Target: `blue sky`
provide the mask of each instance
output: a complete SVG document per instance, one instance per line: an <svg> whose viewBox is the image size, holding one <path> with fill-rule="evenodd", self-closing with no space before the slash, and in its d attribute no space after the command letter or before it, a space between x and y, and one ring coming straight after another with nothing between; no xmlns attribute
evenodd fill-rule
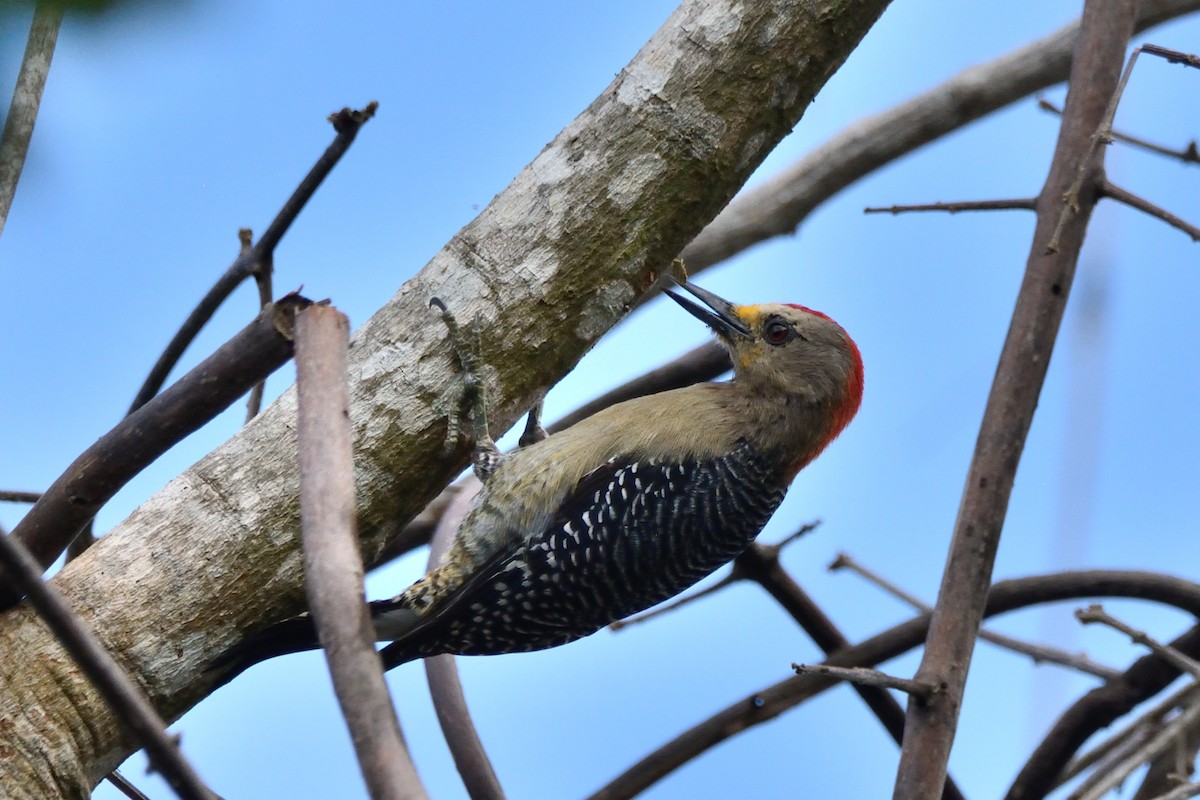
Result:
<svg viewBox="0 0 1200 800"><path fill-rule="evenodd" d="M215 2L135 5L101 16L67 18L24 175L0 245L0 356L9 389L0 395L0 487L40 489L120 416L166 340L236 253L238 227L261 231L331 137L326 114L377 99L381 108L276 251L276 288L330 298L360 325L604 88L675 7L657 0L586 3L304 4ZM824 568L843 549L928 599L934 598L975 434L1024 263L1033 219L1031 214L863 216L864 205L1033 195L1042 184L1056 133L1056 121L1027 101L886 167L817 210L794 237L775 240L701 275L699 283L738 302L796 301L828 312L854 335L866 359L867 389L861 415L820 460L803 472L763 538L768 542L819 516L822 529L786 551L784 563L854 640L906 618L906 609L855 578ZM1182 233L1107 203L1098 211L1014 493L995 574L1010 577L1069 567L1136 567L1196 574L1195 454L1200 447L1195 346L1200 340L1198 249ZM460 661L468 695L502 782L512 797L572 797L595 789L638 757L724 705L787 676L790 662L819 660L815 648L755 586L739 586L659 622L537 654ZM176 726L199 772L225 797L364 797L319 656L295 656L256 668L203 703ZM1077 2L902 0L892 7L754 179L769 176L843 127L1061 26L1080 10ZM881 797L891 790L897 750L849 690L841 689L725 744L656 786L646 797ZM984 646L974 667L952 771L970 795L993 796L1005 786L1056 710L1092 683ZM547 399L550 418L705 339L706 331L668 303L654 303L609 335ZM1200 75L1146 57L1135 74L1117 123L1130 132L1181 147L1200 130ZM419 769L436 799L464 797L428 705L421 667L408 664L389 677ZM1121 146L1108 154L1112 180L1200 223L1196 172ZM127 487L98 517L103 531L239 427L240 407L184 442ZM1120 666L1137 654L1110 631L1076 630L1064 607L1002 620L997 628L1048 639ZM253 287L238 292L187 356L191 365L243 325L256 304ZM27 30L27 15L5 4L0 11L0 92L7 99ZM373 596L391 596L420 573L423 555L380 571L368 584ZM1184 617L1128 604L1110 604L1165 639L1186 625ZM1200 21L1160 28L1140 40L1195 52ZM0 522L11 528L23 509L4 504ZM269 384L274 395L293 380L289 366ZM917 665L911 656L887 666L904 675Z"/></svg>

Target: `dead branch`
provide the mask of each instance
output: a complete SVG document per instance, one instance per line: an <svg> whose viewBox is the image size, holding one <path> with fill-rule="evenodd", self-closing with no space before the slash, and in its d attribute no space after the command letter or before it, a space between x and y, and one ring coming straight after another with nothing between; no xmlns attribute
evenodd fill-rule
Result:
<svg viewBox="0 0 1200 800"><path fill-rule="evenodd" d="M895 676L873 669L858 667L839 667L826 664L809 665L793 663L792 668L799 675L810 674L826 676L858 686L872 687L884 689L896 689L920 700L927 700L937 691L936 687L916 681Z"/></svg>
<svg viewBox="0 0 1200 800"><path fill-rule="evenodd" d="M2 233L13 201L34 128L43 91L50 67L63 14L63 8L60 3L44 0L36 4L30 30L12 98L0 137L0 233Z"/></svg>
<svg viewBox="0 0 1200 800"><path fill-rule="evenodd" d="M469 712L454 656L442 655L424 659L424 665L432 701L446 742L471 800L504 800L505 795ZM460 490L437 525L431 544L427 570L431 570L439 563L453 540L454 534L473 503L473 499L481 487L473 474L462 480Z"/></svg>
<svg viewBox="0 0 1200 800"><path fill-rule="evenodd" d="M1070 653L1055 647L1020 640L982 628L979 632L979 638L996 645L1030 657L1036 663L1050 663L1076 670L1107 680L1121 675L1120 671L1092 661L1084 654ZM919 611L927 613L932 611L932 606L866 567L846 553L840 553L828 569L832 571L844 568L854 572L866 580Z"/></svg>
<svg viewBox="0 0 1200 800"><path fill-rule="evenodd" d="M1159 642L1143 631L1137 629L1110 615L1098 603L1076 611L1076 617L1082 624L1103 624L1128 636L1132 641L1149 649L1181 671L1190 675L1195 679L1200 679L1200 663Z"/></svg>
<svg viewBox="0 0 1200 800"><path fill-rule="evenodd" d="M1035 210L1037 198L1016 198L1010 199L945 202L938 202L922 204L895 205L884 207L868 207L864 209L864 213L888 213L892 215L897 215L902 213L934 211L945 212L952 214L967 211L1024 210Z"/></svg>
<svg viewBox="0 0 1200 800"><path fill-rule="evenodd" d="M1186 234L1194 241L1200 241L1200 228L1187 222L1170 212L1121 187L1116 185L1106 178L1100 188L1101 195L1112 199L1162 221Z"/></svg>
<svg viewBox="0 0 1200 800"><path fill-rule="evenodd" d="M593 795L588 800L628 800L709 749L743 731L770 720L830 688L835 682L825 676L797 675L737 701L645 756ZM1131 571L1100 571L1058 572L1050 575L1002 581L993 585L983 613L984 618L1021 608L1082 597L1129 597L1172 605L1195 615L1200 609L1200 586L1173 576ZM930 615L923 615L832 654L824 663L832 665L872 667L920 645L929 630ZM1188 654L1200 653L1200 627L1195 628L1172 644ZM1177 677L1179 672L1154 656L1146 656L1125 673L1125 678L1144 661ZM1108 724L1111 720L1090 728L1079 742L1061 757L1066 760L1092 732ZM1051 782L1061 768L1061 762L1050 776ZM1161 685L1146 696L1157 693Z"/></svg>
<svg viewBox="0 0 1200 800"><path fill-rule="evenodd" d="M343 314L327 304L316 304L300 312L295 321L298 404L297 426L301 495L300 499L306 592L329 667L333 685L371 797L375 800L423 800L427 797L405 745L374 646L374 634L363 591L363 567L354 525L355 507L354 471L346 371L349 323Z"/></svg>
<svg viewBox="0 0 1200 800"><path fill-rule="evenodd" d="M78 457L38 500L11 533L45 570L56 559L70 540L125 483L182 438L201 427L246 392L252 384L287 361L292 353L291 331L294 315L310 301L293 294L264 310L258 318L158 397L127 417ZM21 597L0 572L0 609L12 607Z"/></svg>
<svg viewBox="0 0 1200 800"><path fill-rule="evenodd" d="M1039 194L1038 217L1025 274L988 401L967 480L923 657L914 679L946 688L921 705L910 700L895 794L897 800L922 800L942 791L967 674L989 587L992 569L1016 471L1052 353L1090 215L1098 196L1096 179L1102 172L1101 152L1089 147L1102 125L1120 73L1126 45L1133 31L1137 8L1136 0L1087 0L1061 130L1046 183ZM1069 185L1075 192L1068 221L1064 223L1063 198ZM1051 253L1046 243L1052 235L1059 240ZM1092 176L1091 183L1078 183L1078 175Z"/></svg>
<svg viewBox="0 0 1200 800"><path fill-rule="evenodd" d="M274 250L301 210L352 144L359 130L375 113L378 104L372 101L364 109L356 111L346 108L328 117L337 135L284 204L254 247L242 250L233 263L195 307L159 357L130 406L130 414L158 393L170 372L199 332L224 301L246 278L269 269Z"/></svg>

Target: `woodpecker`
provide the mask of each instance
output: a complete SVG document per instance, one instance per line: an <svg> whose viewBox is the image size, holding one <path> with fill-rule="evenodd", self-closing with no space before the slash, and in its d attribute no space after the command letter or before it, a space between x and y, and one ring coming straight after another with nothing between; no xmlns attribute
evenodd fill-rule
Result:
<svg viewBox="0 0 1200 800"><path fill-rule="evenodd" d="M465 517L442 563L393 599L370 603L385 668L436 654L491 655L538 650L570 642L676 595L731 560L749 546L779 505L794 477L845 429L861 405L864 366L857 346L840 326L823 313L793 304L735 305L689 282L675 283L704 305L667 288L666 295L711 327L730 354L735 374L728 382L704 383L624 402L507 455L500 455L487 432L483 396L475 397L475 468L484 484L473 509ZM271 626L217 660L225 680L267 657L318 647L312 619L304 615ZM472 387L479 391L477 352L465 352L456 322L437 300Z"/></svg>

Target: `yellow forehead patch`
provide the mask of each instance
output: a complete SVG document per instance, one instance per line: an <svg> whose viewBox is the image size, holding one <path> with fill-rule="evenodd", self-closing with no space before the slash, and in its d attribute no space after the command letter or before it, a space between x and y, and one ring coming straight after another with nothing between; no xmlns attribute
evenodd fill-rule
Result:
<svg viewBox="0 0 1200 800"><path fill-rule="evenodd" d="M762 305L735 305L733 308L734 312L751 328L757 328L763 315L762 309Z"/></svg>

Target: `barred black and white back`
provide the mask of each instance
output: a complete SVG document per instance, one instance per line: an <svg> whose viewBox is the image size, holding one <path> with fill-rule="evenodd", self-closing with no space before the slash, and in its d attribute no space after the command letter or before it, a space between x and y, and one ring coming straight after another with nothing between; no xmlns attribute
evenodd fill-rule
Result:
<svg viewBox="0 0 1200 800"><path fill-rule="evenodd" d="M783 498L787 488L772 478L773 471L748 443L742 441L733 452L711 459L672 463L653 458L637 461L618 456L584 477L546 528L537 532L470 581L441 608L428 608L428 620L383 650L386 667L434 654L486 655L543 649L579 639L617 620L668 599L730 561L753 541ZM404 596L373 604L373 613L386 615L405 603Z"/></svg>

